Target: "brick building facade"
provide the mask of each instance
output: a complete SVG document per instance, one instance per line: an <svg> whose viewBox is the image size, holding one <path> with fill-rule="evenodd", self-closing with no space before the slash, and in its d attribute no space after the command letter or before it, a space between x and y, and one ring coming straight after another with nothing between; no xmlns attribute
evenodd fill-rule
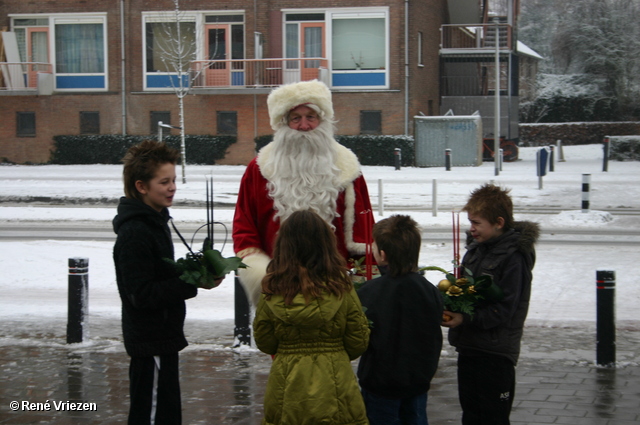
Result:
<svg viewBox="0 0 640 425"><path fill-rule="evenodd" d="M255 154L254 137L271 133L265 99L274 86L310 76L325 80L333 92L338 134L411 134L413 115L439 115L439 61L440 27L448 21L447 0L319 0L312 2L264 0L182 0L178 17L195 48L189 57L189 69L204 63L200 82L190 79L191 91L184 99L186 134L207 134L234 133L237 137L221 164L247 164ZM14 33L16 42L4 37L4 82L0 82L0 160L21 163L44 163L49 160L54 136L82 134L154 134L158 118L177 127L180 123L179 99L167 83L178 73L163 72L159 56L163 39L161 22L171 22L175 6L173 0L117 0L34 2L7 0L0 2L0 28ZM15 62L21 62L24 81L10 80ZM226 79L212 84L216 75ZM25 70L35 70L32 80ZM276 74L272 83L266 79Z"/></svg>

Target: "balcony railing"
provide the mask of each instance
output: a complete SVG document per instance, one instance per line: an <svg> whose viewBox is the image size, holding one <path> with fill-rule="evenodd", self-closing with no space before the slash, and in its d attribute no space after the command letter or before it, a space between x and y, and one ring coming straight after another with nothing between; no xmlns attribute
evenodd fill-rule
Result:
<svg viewBox="0 0 640 425"><path fill-rule="evenodd" d="M4 62L0 62L0 90L5 91L38 91L40 74L52 74L52 65L48 63L32 62L22 62L16 63Z"/></svg>
<svg viewBox="0 0 640 425"><path fill-rule="evenodd" d="M213 60L191 62L191 87L195 89L212 88L225 88L270 87L290 83L318 79L328 83L328 60L323 58L286 59L281 58L277 59Z"/></svg>
<svg viewBox="0 0 640 425"><path fill-rule="evenodd" d="M441 51L452 50L490 50L495 51L496 47L496 24L482 24L480 25L443 25L441 28ZM498 24L499 36L499 50L512 50L512 29L510 25L506 24Z"/></svg>

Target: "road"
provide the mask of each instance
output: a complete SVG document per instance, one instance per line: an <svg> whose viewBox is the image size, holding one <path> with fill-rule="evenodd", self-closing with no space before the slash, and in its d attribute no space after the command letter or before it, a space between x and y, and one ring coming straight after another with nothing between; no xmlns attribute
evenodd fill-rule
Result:
<svg viewBox="0 0 640 425"><path fill-rule="evenodd" d="M116 241L110 222L104 221L56 222L33 222L10 222L0 223L0 240L7 241L52 240L71 240ZM640 245L640 229L556 228L543 227L541 237L538 243L543 244L576 245L588 244L626 246ZM423 241L431 243L446 243L451 241L451 227L431 227L423 229ZM205 236L205 229L199 229L195 224L187 223L180 226L180 231L191 246L199 246ZM220 244L224 242L231 243L231 223L225 223L229 233L227 234L222 226L216 226L214 237L215 244ZM178 235L172 230L175 242L180 242Z"/></svg>

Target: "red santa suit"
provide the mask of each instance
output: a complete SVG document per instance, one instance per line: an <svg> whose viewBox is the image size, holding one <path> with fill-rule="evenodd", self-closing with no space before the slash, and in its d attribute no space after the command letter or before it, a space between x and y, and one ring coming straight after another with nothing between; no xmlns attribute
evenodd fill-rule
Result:
<svg viewBox="0 0 640 425"><path fill-rule="evenodd" d="M273 200L269 197L267 185L270 176L278 171L265 166L273 150L273 142L263 148L258 155L248 166L242 178L233 223L233 232L234 250L249 267L239 271L240 278L252 301L257 302L260 292L260 284L272 255L274 241L280 226L279 219L273 220L276 213ZM338 182L340 190L336 203L337 214L332 224L335 228L339 252L347 259L364 255L366 251L366 242L371 240L371 232L374 222L373 213L365 180L362 175L357 157L352 151L336 143L336 166L340 171Z"/></svg>

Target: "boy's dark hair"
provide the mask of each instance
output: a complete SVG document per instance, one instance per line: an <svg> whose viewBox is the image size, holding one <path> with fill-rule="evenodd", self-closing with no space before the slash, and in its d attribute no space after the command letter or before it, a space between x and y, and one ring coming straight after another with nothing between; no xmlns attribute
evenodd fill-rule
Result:
<svg viewBox="0 0 640 425"><path fill-rule="evenodd" d="M152 140L146 140L131 147L123 158L124 167L123 172L124 191L127 198L142 200L142 196L136 188L136 181L141 181L147 183L152 179L159 168L166 163L171 163L175 165L178 161L180 154L176 149L170 147L164 143L160 143Z"/></svg>
<svg viewBox="0 0 640 425"><path fill-rule="evenodd" d="M416 221L407 215L393 215L388 218L380 221L375 224L373 228L373 237L378 249L385 251L388 265L388 273L392 276L397 276L417 271L421 244L421 233Z"/></svg>
<svg viewBox="0 0 640 425"><path fill-rule="evenodd" d="M461 210L481 217L493 224L497 224L499 216L504 219L504 230L512 229L514 223L513 214L513 202L509 195L510 189L504 189L498 186L491 184L485 184L471 192L470 196L466 204Z"/></svg>
<svg viewBox="0 0 640 425"><path fill-rule="evenodd" d="M307 210L293 212L282 224L276 238L273 254L273 259L267 267L267 274L262 282L262 290L268 300L273 295L282 295L286 305L290 305L294 297L300 292L308 303L314 298L321 298L321 294L324 290L338 297L352 289L352 284L347 272L346 262L343 256L338 252L335 234L331 228L317 213Z"/></svg>

